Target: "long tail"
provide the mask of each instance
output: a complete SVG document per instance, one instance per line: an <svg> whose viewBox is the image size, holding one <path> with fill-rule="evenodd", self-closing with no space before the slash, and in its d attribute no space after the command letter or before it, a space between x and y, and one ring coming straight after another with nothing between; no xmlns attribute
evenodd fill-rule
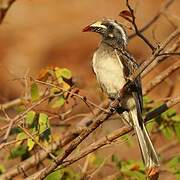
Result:
<svg viewBox="0 0 180 180"><path fill-rule="evenodd" d="M132 109L131 109L129 113L130 113L131 119L132 117L134 129L137 135L138 140L142 156L143 160L148 171L150 171L160 166L158 156L151 141L145 126L142 120L143 119L137 119L139 118L137 114L137 110L134 108Z"/></svg>

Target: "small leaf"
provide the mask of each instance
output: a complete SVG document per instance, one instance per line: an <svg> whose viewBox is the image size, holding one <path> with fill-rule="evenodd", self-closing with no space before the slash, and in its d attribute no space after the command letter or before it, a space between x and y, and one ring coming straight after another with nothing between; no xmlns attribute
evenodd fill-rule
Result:
<svg viewBox="0 0 180 180"><path fill-rule="evenodd" d="M31 151L33 148L35 144L35 142L30 138L28 138L27 143L28 151Z"/></svg>
<svg viewBox="0 0 180 180"><path fill-rule="evenodd" d="M113 154L112 156L112 160L115 164L116 162L116 168L117 166L119 170L120 169L122 168L122 161L119 160L117 156Z"/></svg>
<svg viewBox="0 0 180 180"><path fill-rule="evenodd" d="M55 95L59 94L61 91L60 89L54 87L50 89L50 93L52 96Z"/></svg>
<svg viewBox="0 0 180 180"><path fill-rule="evenodd" d="M28 125L32 125L35 117L36 113L35 111L29 111L26 115L26 122Z"/></svg>
<svg viewBox="0 0 180 180"><path fill-rule="evenodd" d="M47 124L48 120L48 115L44 113L40 113L39 116L39 123L40 125Z"/></svg>
<svg viewBox="0 0 180 180"><path fill-rule="evenodd" d="M175 123L174 126L176 136L179 141L180 141L180 123Z"/></svg>
<svg viewBox="0 0 180 180"><path fill-rule="evenodd" d="M63 174L62 174L60 170L56 170L58 171L53 172L46 177L45 180L58 180L62 179Z"/></svg>
<svg viewBox="0 0 180 180"><path fill-rule="evenodd" d="M0 164L0 174L3 174L5 172L5 168L4 165Z"/></svg>
<svg viewBox="0 0 180 180"><path fill-rule="evenodd" d="M179 166L180 162L180 156L175 156L177 157L173 157L168 163L168 166L171 168L176 168L178 164Z"/></svg>
<svg viewBox="0 0 180 180"><path fill-rule="evenodd" d="M167 110L166 113L168 116L168 117L172 117L172 116L176 115L176 110L171 108Z"/></svg>
<svg viewBox="0 0 180 180"><path fill-rule="evenodd" d="M180 115L176 115L171 118L173 121L180 122Z"/></svg>
<svg viewBox="0 0 180 180"><path fill-rule="evenodd" d="M23 132L19 133L16 137L16 140L22 140L27 139L27 135Z"/></svg>
<svg viewBox="0 0 180 180"><path fill-rule="evenodd" d="M121 16L125 16L132 17L132 16L131 12L127 10L122 10L124 11L121 11L119 15Z"/></svg>
<svg viewBox="0 0 180 180"><path fill-rule="evenodd" d="M129 175L127 176L134 178L132 179L140 180L144 180L145 178L145 174L142 173L137 171L129 171L124 173L127 175Z"/></svg>
<svg viewBox="0 0 180 180"><path fill-rule="evenodd" d="M143 103L145 104L149 104L153 102L149 96L143 96Z"/></svg>
<svg viewBox="0 0 180 180"><path fill-rule="evenodd" d="M131 12L128 11L128 10L124 10L120 12L119 15L120 16L130 22L132 22L132 16Z"/></svg>
<svg viewBox="0 0 180 180"><path fill-rule="evenodd" d="M172 138L174 134L173 130L169 127L166 127L162 129L162 132L167 139L171 139Z"/></svg>
<svg viewBox="0 0 180 180"><path fill-rule="evenodd" d="M11 149L10 154L10 158L15 159L13 158L20 157L21 157L27 153L27 147L23 145L21 145L17 147Z"/></svg>
<svg viewBox="0 0 180 180"><path fill-rule="evenodd" d="M64 105L65 101L64 96L61 95L61 96L54 98L53 98L49 104L51 107L52 108L59 108Z"/></svg>
<svg viewBox="0 0 180 180"><path fill-rule="evenodd" d="M39 100L40 96L39 91L39 89L36 83L33 83L31 86L31 95L32 101L36 101Z"/></svg>
<svg viewBox="0 0 180 180"><path fill-rule="evenodd" d="M68 79L71 79L72 78L72 74L71 71L66 68L60 68L56 67L55 70L56 77L59 79L61 77Z"/></svg>
<svg viewBox="0 0 180 180"><path fill-rule="evenodd" d="M39 116L38 125L39 123L39 134L42 134L48 127L48 116L44 113L40 113Z"/></svg>
<svg viewBox="0 0 180 180"><path fill-rule="evenodd" d="M20 132L16 137L16 140L18 140L15 145L16 147L20 145L26 138L27 140L27 136L24 132Z"/></svg>

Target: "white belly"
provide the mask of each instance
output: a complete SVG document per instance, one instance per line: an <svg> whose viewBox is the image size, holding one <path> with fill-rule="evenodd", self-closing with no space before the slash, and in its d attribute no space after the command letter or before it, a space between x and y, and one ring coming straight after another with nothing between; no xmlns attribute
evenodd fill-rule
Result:
<svg viewBox="0 0 180 180"><path fill-rule="evenodd" d="M117 55L115 51L114 51L113 55L110 53L104 53L102 57L102 53L98 53L98 51L94 54L93 59L93 68L101 87L102 87L103 91L105 91L108 95L109 97L113 98L117 97L119 90L123 87L126 82L125 77L124 79L123 65Z"/></svg>

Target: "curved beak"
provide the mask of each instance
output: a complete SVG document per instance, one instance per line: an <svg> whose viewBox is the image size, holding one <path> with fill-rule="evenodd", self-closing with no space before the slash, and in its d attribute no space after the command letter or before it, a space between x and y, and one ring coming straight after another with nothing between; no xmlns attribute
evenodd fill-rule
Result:
<svg viewBox="0 0 180 180"><path fill-rule="evenodd" d="M106 29L108 28L104 25L103 25L101 21L98 21L94 23L85 27L82 31L85 32L97 32L101 29Z"/></svg>

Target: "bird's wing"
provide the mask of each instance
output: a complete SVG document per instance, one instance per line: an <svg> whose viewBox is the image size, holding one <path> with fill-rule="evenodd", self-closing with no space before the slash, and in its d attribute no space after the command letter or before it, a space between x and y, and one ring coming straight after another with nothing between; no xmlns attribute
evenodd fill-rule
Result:
<svg viewBox="0 0 180 180"><path fill-rule="evenodd" d="M135 60L128 52L125 51L121 52L123 51L118 51L119 56L122 57L123 61L124 62L122 62L125 68L124 69L125 76L129 77L133 73L139 68L139 66ZM142 115L143 105L143 97L142 92L141 79L139 75L134 82L133 86L132 87L132 93L136 102L138 114ZM142 117L141 118L142 120Z"/></svg>

